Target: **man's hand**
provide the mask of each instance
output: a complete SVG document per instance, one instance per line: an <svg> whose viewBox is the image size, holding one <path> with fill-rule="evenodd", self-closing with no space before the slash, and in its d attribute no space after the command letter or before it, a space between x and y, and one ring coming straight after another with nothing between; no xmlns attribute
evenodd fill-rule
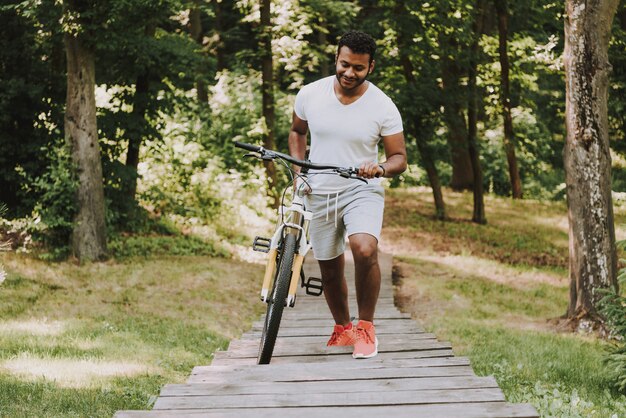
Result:
<svg viewBox="0 0 626 418"><path fill-rule="evenodd" d="M296 192L300 189L304 190L303 191L302 197L303 196L309 195L312 191L310 187L302 180L303 179L299 177L294 181L293 188L294 193L298 193Z"/></svg>
<svg viewBox="0 0 626 418"><path fill-rule="evenodd" d="M368 179L374 178L376 177L380 177L384 174L384 170L380 167L378 163L374 162L367 162L369 163L364 163L359 167L358 176Z"/></svg>

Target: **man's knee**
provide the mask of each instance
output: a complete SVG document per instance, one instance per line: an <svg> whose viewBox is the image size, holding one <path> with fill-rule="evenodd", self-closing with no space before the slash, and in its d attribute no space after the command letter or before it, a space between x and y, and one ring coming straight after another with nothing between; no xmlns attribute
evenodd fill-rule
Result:
<svg viewBox="0 0 626 418"><path fill-rule="evenodd" d="M377 246L378 242L373 236L366 234L357 234L352 236L350 241L352 253L354 258L365 261L366 260L372 263L377 262Z"/></svg>

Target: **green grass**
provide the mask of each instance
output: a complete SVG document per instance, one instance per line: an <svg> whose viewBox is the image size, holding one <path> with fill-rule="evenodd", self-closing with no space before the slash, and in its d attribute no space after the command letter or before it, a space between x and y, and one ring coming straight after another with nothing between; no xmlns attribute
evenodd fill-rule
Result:
<svg viewBox="0 0 626 418"><path fill-rule="evenodd" d="M509 402L531 402L543 416L566 417L626 417L626 396L617 391L603 362L608 343L589 335L567 333L559 329L557 319L566 311L569 294L567 274L562 258L567 256L567 217L564 205L535 202L518 202L490 197L488 201L488 225L480 226L462 220L471 216L471 196L457 193L445 193L453 221L440 223L431 217L430 196L423 190L391 191L389 199L403 208L388 204L386 215L387 225L383 240L396 255L396 269L401 278L398 295L405 309L413 314L440 339L450 341L456 354L469 357L476 373L480 375L494 375Z"/></svg>
<svg viewBox="0 0 626 418"><path fill-rule="evenodd" d="M201 239L192 235L187 236L179 234L177 235L146 235L128 236L124 237L118 236L113 237L109 242L108 249L112 256L119 260L134 257L142 257L168 255L182 256L189 255L222 256L221 257L229 256L227 251L218 244Z"/></svg>
<svg viewBox="0 0 626 418"><path fill-rule="evenodd" d="M115 244L119 254L135 256L113 261L80 266L70 263L47 263L22 254L0 253L0 262L9 274L0 285L0 416L110 416L119 409L150 409L164 383L184 382L193 366L210 363L213 353L247 328L263 309L256 294L263 267L225 258L223 251L200 240L155 236L124 239ZM442 340L450 340L457 355L469 356L477 375L495 375L509 402L531 402L543 416L568 417L626 417L626 397L615 390L603 362L606 343L591 336L560 332L552 320L565 312L568 298L566 209L564 205L487 197L488 226L471 224L471 194L445 192L450 222L434 221L430 192L426 189L392 190L388 193L385 226L381 243L383 250L394 252L402 280L397 293L403 305ZM624 212L617 207L618 238L623 238ZM168 255L173 248L180 255Z"/></svg>
<svg viewBox="0 0 626 418"><path fill-rule="evenodd" d="M25 256L3 253L0 259L8 274L0 289L0 416L110 416L119 409L149 409L164 383L184 382L195 365L209 364L215 350L226 348L229 340L244 331L259 314L262 307L257 301L257 282L263 267L229 259L198 256L177 256L145 257L78 266L71 263L47 263Z"/></svg>

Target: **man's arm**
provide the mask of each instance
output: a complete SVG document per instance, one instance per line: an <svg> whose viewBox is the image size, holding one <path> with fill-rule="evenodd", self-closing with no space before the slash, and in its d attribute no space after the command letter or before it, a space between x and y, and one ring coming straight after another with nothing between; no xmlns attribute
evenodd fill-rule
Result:
<svg viewBox="0 0 626 418"><path fill-rule="evenodd" d="M288 140L289 151L291 156L300 160L304 160L306 152L308 125L307 121L300 119L294 112L292 116L292 124L289 135ZM299 173L301 169L300 167L294 165L292 169Z"/></svg>
<svg viewBox="0 0 626 418"><path fill-rule="evenodd" d="M403 131L399 133L382 137L385 151L386 159L383 163L379 164L372 162L362 164L359 170L359 175L365 178L373 178L377 176L388 177L393 177L405 171L407 167L407 156Z"/></svg>

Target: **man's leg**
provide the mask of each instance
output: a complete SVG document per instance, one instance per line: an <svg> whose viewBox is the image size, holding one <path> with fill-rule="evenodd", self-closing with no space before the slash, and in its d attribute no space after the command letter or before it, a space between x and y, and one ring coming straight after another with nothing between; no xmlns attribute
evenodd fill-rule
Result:
<svg viewBox="0 0 626 418"><path fill-rule="evenodd" d="M378 242L374 236L366 233L357 233L349 236L349 240L355 264L355 284L357 301L359 312L359 319L371 322L373 322L374 315L380 290L381 280L380 268L378 262L377 246Z"/></svg>
<svg viewBox="0 0 626 418"><path fill-rule="evenodd" d="M344 326L350 324L350 318L348 300L348 293L347 284L344 275L344 271L345 259L343 254L331 260L319 260L319 264L322 276L324 295L328 305L336 324Z"/></svg>

